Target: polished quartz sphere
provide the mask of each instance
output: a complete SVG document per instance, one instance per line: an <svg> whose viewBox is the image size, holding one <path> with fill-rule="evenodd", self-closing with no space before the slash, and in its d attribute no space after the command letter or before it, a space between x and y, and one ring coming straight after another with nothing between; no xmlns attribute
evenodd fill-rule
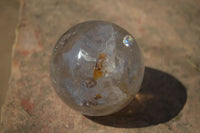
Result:
<svg viewBox="0 0 200 133"><path fill-rule="evenodd" d="M132 100L139 90L143 77L144 70L143 57L139 47L132 35L122 28L115 24L109 22L99 21L90 21L78 24L72 27L60 37L53 50L50 66L50 74L53 85L57 93L66 104L75 110L80 112L85 115L94 116L99 116L108 115L118 111L127 105Z"/></svg>

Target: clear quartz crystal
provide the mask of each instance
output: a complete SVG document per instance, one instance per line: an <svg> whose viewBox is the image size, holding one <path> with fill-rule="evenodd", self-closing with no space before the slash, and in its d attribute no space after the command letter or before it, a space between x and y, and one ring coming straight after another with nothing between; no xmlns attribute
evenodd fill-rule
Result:
<svg viewBox="0 0 200 133"><path fill-rule="evenodd" d="M90 21L78 24L69 29L66 33L63 34L56 44L52 54L50 66L50 71L52 82L57 93L67 105L83 114L91 116L101 116L111 114L125 107L133 98L139 90L143 77L144 70L143 59L140 49L132 35L122 28L112 23L101 21Z"/></svg>

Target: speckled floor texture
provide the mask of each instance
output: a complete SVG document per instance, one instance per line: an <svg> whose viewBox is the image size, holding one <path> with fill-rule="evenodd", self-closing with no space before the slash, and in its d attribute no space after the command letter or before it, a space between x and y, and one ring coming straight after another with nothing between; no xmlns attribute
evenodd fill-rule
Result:
<svg viewBox="0 0 200 133"><path fill-rule="evenodd" d="M72 133L156 133L160 132L165 133L198 133L200 122L200 53L200 0L152 0L148 1L138 0L128 0L124 1L116 0L56 0L52 1L46 0L21 0L20 21L17 30L17 36L13 55L11 78L7 97L5 103L1 109L0 131L6 133L21 133L25 132L32 133L64 133L62 132ZM119 112L109 116L99 117L90 117L84 116L70 109L56 94L51 84L49 74L49 62L52 50L57 40L67 29L76 24L88 20L103 20L112 22L117 24L129 31L135 38L143 51L146 69L141 90L127 107Z"/></svg>

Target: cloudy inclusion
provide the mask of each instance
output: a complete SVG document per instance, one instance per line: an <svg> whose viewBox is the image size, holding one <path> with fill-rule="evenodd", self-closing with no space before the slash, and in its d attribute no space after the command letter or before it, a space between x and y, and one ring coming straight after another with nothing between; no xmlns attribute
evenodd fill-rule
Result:
<svg viewBox="0 0 200 133"><path fill-rule="evenodd" d="M119 110L129 103L138 91L142 81L144 69L142 56L139 47L131 35L127 31L116 25L111 23L100 21L91 21L82 23L75 26L68 30L59 40L56 45L57 49L52 53L51 68L51 75L55 89L58 94L63 100L67 104L74 109L84 114L94 116L108 115Z"/></svg>

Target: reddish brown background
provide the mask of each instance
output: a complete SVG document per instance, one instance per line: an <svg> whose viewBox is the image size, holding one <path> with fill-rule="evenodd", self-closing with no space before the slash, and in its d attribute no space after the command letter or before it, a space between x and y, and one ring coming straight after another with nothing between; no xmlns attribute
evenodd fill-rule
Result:
<svg viewBox="0 0 200 133"><path fill-rule="evenodd" d="M147 1L141 0L68 0L21 0L20 17L17 33L16 41L13 48L12 74L10 80L8 93L6 101L1 110L0 131L8 133L37 132L57 132L61 133L65 132L74 133L120 133L167 132L194 133L198 132L200 121L200 53L200 2L197 0L151 0ZM57 40L67 29L76 24L88 20L103 20L115 23L128 30L136 39L143 51L146 67L145 77L141 92L137 96L128 109L112 116L97 118L88 118L72 110L60 100L53 90L49 76L49 61L53 47Z"/></svg>

